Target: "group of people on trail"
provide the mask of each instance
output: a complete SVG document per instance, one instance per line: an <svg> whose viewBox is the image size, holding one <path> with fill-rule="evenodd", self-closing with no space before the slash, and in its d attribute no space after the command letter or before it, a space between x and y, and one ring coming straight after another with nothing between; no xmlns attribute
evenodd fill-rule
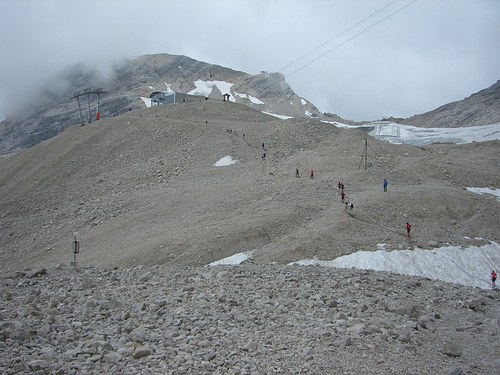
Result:
<svg viewBox="0 0 500 375"><path fill-rule="evenodd" d="M351 202L350 201L345 192L345 186L343 182L341 181L339 181L337 186L340 194L342 203L345 205L345 209L351 211L352 211L354 207L354 204Z"/></svg>
<svg viewBox="0 0 500 375"><path fill-rule="evenodd" d="M311 179L315 179L314 178L315 173L313 169L312 168L309 174ZM296 168L295 175L296 178L300 178L300 172L298 168Z"/></svg>

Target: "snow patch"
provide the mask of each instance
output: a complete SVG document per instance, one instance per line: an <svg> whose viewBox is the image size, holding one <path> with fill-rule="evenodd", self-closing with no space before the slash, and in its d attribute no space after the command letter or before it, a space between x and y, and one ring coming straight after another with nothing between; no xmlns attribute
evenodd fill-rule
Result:
<svg viewBox="0 0 500 375"><path fill-rule="evenodd" d="M140 97L143 101L148 109L149 108L151 107L151 100L150 98Z"/></svg>
<svg viewBox="0 0 500 375"><path fill-rule="evenodd" d="M236 93L235 91L234 95L239 96L239 97L249 99L252 103L257 104L263 104L265 103L259 100L259 99L248 94Z"/></svg>
<svg viewBox="0 0 500 375"><path fill-rule="evenodd" d="M275 114L263 111L261 112L263 113L274 117L278 117L277 118L285 120L293 118L292 116L288 116L284 115Z"/></svg>
<svg viewBox="0 0 500 375"><path fill-rule="evenodd" d="M482 195L485 194L487 194L495 196L498 201L500 201L500 189L494 188L479 188L467 187L466 189L471 192Z"/></svg>
<svg viewBox="0 0 500 375"><path fill-rule="evenodd" d="M214 87L218 88L222 94L230 94L229 101L235 102L235 98L230 92L230 90L233 85L234 84L223 81L208 81L198 80L194 82L196 88L187 93L190 95L209 96L211 93Z"/></svg>
<svg viewBox="0 0 500 375"><path fill-rule="evenodd" d="M245 260L250 259L253 253L253 251L249 251L251 252L239 253L235 254L231 256L211 263L206 266L209 266L230 265L238 265L245 261Z"/></svg>
<svg viewBox="0 0 500 375"><path fill-rule="evenodd" d="M306 105L307 103L302 97L301 99L301 103L302 105Z"/></svg>
<svg viewBox="0 0 500 375"><path fill-rule="evenodd" d="M487 289L491 288L489 276L492 269L498 269L500 262L500 245L492 241L489 245L478 246L472 246L465 248L454 246L450 246L428 250L418 248L414 250L396 250L388 252L384 250L372 251L361 251L337 258L331 261L324 261L316 259L305 259L291 264L308 265L317 265L327 267L350 268L366 269L380 271L385 271L412 276L420 276L442 281Z"/></svg>
<svg viewBox="0 0 500 375"><path fill-rule="evenodd" d="M238 163L239 161L234 159L230 156L225 156L219 160L213 165L216 167L227 166Z"/></svg>
<svg viewBox="0 0 500 375"><path fill-rule="evenodd" d="M167 88L165 91L167 93L174 93L174 91L175 90L171 89L171 84L167 83L168 82L163 82Z"/></svg>

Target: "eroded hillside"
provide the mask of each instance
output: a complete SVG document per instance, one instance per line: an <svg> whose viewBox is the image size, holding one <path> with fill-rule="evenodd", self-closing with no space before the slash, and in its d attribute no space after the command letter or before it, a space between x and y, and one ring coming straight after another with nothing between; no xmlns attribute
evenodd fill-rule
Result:
<svg viewBox="0 0 500 375"><path fill-rule="evenodd" d="M88 125L71 127L56 137L33 148L0 159L0 263L4 269L17 269L35 265L52 265L71 261L71 245L75 232L81 243L80 263L91 265L121 266L143 264L202 265L239 252L253 250L256 261L285 263L311 257L330 259L359 250L373 250L378 243L386 243L389 249L436 246L447 243L468 244L499 239L498 201L481 199L464 187L500 186L498 141L467 145L436 145L423 148L391 144L369 138L367 169L362 158L366 134L359 130L346 130L312 119L280 120L237 103L203 100L135 111ZM344 182L347 195L354 204L353 212L346 211L338 193L337 183L340 179ZM213 165L227 155L239 161L235 164L219 167ZM409 241L403 232L406 221L413 223L413 238ZM382 192L382 179L389 178L389 192ZM301 171L301 178L295 178L295 168ZM311 168L315 171L314 179L308 178Z"/></svg>

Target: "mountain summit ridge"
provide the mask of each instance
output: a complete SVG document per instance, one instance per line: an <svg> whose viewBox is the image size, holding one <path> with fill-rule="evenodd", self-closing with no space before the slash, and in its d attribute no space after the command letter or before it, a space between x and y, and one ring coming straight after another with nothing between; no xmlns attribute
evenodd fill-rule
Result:
<svg viewBox="0 0 500 375"><path fill-rule="evenodd" d="M31 101L29 107L19 113L12 114L0 124L0 155L31 147L58 134L70 126L80 123L80 117L77 100L72 96L77 92L83 91L89 88L102 87L106 93L101 97L100 110L100 117L116 116L131 110L138 110L146 106L141 98L149 98L153 91L172 90L180 94L196 93L196 82L205 82L207 86L211 86L212 91L202 95L219 101L226 92L220 92L216 82L224 82L229 89L230 100L244 104L258 110L293 117L314 117L320 115L319 111L312 103L296 95L286 82L284 76L280 73L263 72L253 75L228 68L195 60L186 56L179 56L167 54L157 54L135 57L114 65L108 77L81 64L68 68L53 85L44 89L43 94ZM88 113L86 98L81 103L84 120L87 121ZM95 100L91 105L90 116L92 122L96 118Z"/></svg>
<svg viewBox="0 0 500 375"><path fill-rule="evenodd" d="M179 100L202 100L199 96L185 97L189 94L201 95L214 100L221 100L224 94L229 94L229 100L246 105L259 111L290 117L322 118L347 124L364 123L347 120L330 113L322 113L313 103L297 95L287 83L283 74L263 71L254 75L221 66L196 60L186 56L163 53L133 57L115 64L105 72L89 68L82 64L78 64L65 70L40 92L26 93L24 100L28 102L21 111L9 115L5 121L0 122L0 154L6 154L31 147L55 136L68 127L82 122L75 93L100 87L107 93L101 97L100 117L113 117L129 111L144 108L153 92L172 90L179 94ZM425 127L457 127L494 124L500 121L500 80L493 85L460 101L446 104L434 110L405 119L390 119L400 123ZM96 119L96 109L95 96L89 110L84 96L81 104L84 118ZM198 85L205 85L200 91Z"/></svg>
<svg viewBox="0 0 500 375"><path fill-rule="evenodd" d="M402 121L403 124L426 127L446 127L450 128L476 126L494 124L500 122L500 79L496 83L489 87L471 95L463 100L452 102L439 107L431 111L418 115L413 116Z"/></svg>

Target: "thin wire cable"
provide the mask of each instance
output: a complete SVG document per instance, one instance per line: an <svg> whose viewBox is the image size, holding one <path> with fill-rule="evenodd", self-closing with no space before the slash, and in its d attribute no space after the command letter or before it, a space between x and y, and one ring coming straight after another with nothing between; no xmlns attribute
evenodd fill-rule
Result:
<svg viewBox="0 0 500 375"><path fill-rule="evenodd" d="M337 45L310 61L296 69L286 76L289 77L320 59L349 42L351 41L365 32L371 29L389 18L399 12L416 2L418 0L411 0L410 2L392 12L378 21L370 25L363 29L359 32ZM261 95L269 92L268 89L272 86L276 84L276 81L263 88ZM279 94L290 89L288 88L279 92ZM359 25L362 21L355 25ZM279 81L283 80L283 82L285 78L283 78ZM349 29L351 29L356 26L353 26ZM366 17L370 19L370 16ZM374 14L378 12L377 10Z"/></svg>
<svg viewBox="0 0 500 375"><path fill-rule="evenodd" d="M317 51L327 44L345 34L356 27L360 25L367 20L371 18L382 11L386 9L395 3L402 0L394 0L385 6L372 13L360 21L344 30L338 34L334 36L320 45L311 50L300 57L278 70L280 72L284 70L290 66L302 60L307 56Z"/></svg>
<svg viewBox="0 0 500 375"><path fill-rule="evenodd" d="M288 74L287 76L293 75L295 73L299 71L316 61L342 46L343 45L351 41L360 35L376 26L384 21L412 4L418 0L412 0L407 4L391 13L375 23L370 25L353 36L342 42L314 59Z"/></svg>

